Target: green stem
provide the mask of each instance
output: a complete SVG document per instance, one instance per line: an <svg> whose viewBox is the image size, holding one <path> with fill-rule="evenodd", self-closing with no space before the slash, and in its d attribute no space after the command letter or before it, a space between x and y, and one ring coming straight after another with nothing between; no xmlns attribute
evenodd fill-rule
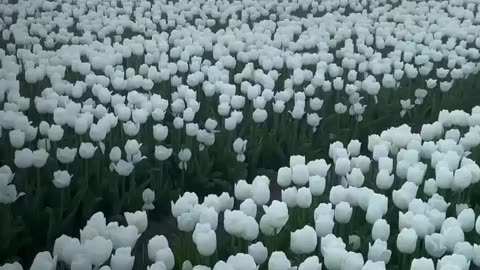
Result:
<svg viewBox="0 0 480 270"><path fill-rule="evenodd" d="M60 194L60 217L62 220L63 216L64 208L64 204L65 190L63 189L61 189Z"/></svg>
<svg viewBox="0 0 480 270"><path fill-rule="evenodd" d="M129 185L129 190L128 194L127 203L130 204L130 201L134 196L136 189L136 179L135 170L134 170L129 177L130 178Z"/></svg>
<svg viewBox="0 0 480 270"><path fill-rule="evenodd" d="M181 189L184 190L185 190L185 169L182 169L182 174Z"/></svg>
<svg viewBox="0 0 480 270"><path fill-rule="evenodd" d="M11 204L4 204L3 207L5 209L3 222L3 227L1 232L2 234L2 247L7 248L9 247L10 239L12 235L11 232Z"/></svg>
<svg viewBox="0 0 480 270"><path fill-rule="evenodd" d="M88 174L89 176L88 172L89 168L88 164L88 160L86 158L84 161L84 170L85 184L85 188L88 189L89 179Z"/></svg>

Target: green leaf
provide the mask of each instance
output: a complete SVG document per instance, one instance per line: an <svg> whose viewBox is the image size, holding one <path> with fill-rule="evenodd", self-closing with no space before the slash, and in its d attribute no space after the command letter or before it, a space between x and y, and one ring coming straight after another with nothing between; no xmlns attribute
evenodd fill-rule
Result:
<svg viewBox="0 0 480 270"><path fill-rule="evenodd" d="M228 181L221 179L217 178L213 178L212 181L212 183L220 187L222 191L223 190L227 190L231 189L231 185Z"/></svg>
<svg viewBox="0 0 480 270"><path fill-rule="evenodd" d="M49 218L48 222L47 237L47 242L50 243L53 241L55 234L56 230L57 232L55 224L59 224L57 223L56 212L55 214L56 210L50 207L46 207L45 211L47 212Z"/></svg>

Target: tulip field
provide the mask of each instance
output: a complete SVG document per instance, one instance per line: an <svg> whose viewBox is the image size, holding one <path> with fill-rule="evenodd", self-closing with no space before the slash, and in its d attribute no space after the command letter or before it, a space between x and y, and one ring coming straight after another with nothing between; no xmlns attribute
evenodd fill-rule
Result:
<svg viewBox="0 0 480 270"><path fill-rule="evenodd" d="M480 270L480 0L323 0L0 0L0 270L411 270Z"/></svg>

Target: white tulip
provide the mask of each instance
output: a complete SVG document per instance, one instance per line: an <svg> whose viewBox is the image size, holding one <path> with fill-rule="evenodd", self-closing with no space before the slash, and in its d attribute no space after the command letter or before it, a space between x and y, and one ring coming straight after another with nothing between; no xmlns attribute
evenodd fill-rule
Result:
<svg viewBox="0 0 480 270"><path fill-rule="evenodd" d="M131 247L122 247L117 249L116 248L115 254L112 255L111 258L110 262L111 270L129 270L133 269L134 259L135 259L131 254Z"/></svg>
<svg viewBox="0 0 480 270"><path fill-rule="evenodd" d="M315 230L311 227L307 225L302 228L295 231L291 233L290 245L290 249L296 254L308 254L312 252L316 249L317 243L317 236Z"/></svg>
<svg viewBox="0 0 480 270"><path fill-rule="evenodd" d="M90 159L94 156L95 152L98 147L95 147L92 143L88 142L87 143L83 142L82 142L79 148L78 152L81 158L86 159Z"/></svg>

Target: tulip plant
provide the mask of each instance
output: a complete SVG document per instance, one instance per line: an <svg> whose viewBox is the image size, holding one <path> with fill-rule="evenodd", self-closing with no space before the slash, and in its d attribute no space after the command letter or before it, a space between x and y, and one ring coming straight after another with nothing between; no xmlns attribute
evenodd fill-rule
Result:
<svg viewBox="0 0 480 270"><path fill-rule="evenodd" d="M0 0L0 263L6 263L1 269L18 269L32 265L32 269L199 269L257 269L322 269L397 269L466 268L479 262L476 249L480 201L476 186L480 176L480 93L477 89L480 69L480 7L475 1L322 0L195 1ZM163 229L176 219L178 230Z"/></svg>

